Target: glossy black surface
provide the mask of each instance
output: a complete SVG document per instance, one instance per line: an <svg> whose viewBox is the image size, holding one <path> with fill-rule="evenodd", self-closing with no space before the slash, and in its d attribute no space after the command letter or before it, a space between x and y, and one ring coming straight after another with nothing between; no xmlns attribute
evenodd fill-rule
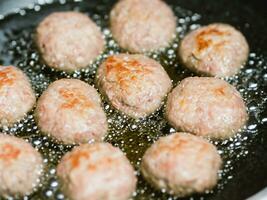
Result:
<svg viewBox="0 0 267 200"><path fill-rule="evenodd" d="M244 97L249 108L250 118L247 128L243 131L241 136L226 142L215 142L221 151L225 162L230 161L229 165L224 167L222 178L212 194L194 196L193 199L240 200L247 198L267 186L267 76L267 2L263 0L256 0L252 1L246 0L168 0L167 3L171 5L179 19L185 19L190 15L190 21L184 23L178 19L177 27L181 27L181 33L177 37L175 43L179 44L179 38L188 31L190 25L203 25L214 22L222 22L231 24L241 30L248 40L252 53L246 66L236 77L227 80L236 86ZM76 77L93 84L95 70L103 58L96 62L93 66L93 71L77 73L69 76L64 73L52 71L42 64L33 41L35 27L42 18L52 12L62 10L79 10L88 14L101 26L103 32L108 26L108 20L107 15L115 1L107 0L87 0L83 2L68 2L64 4L56 3L41 6L41 11L27 10L18 14L10 14L5 19L0 21L0 64L6 65L11 64L16 65L25 71L30 78L36 92L39 96L50 82L62 77ZM111 108L112 114L108 114L108 118L114 120L110 125L110 138L106 138L107 141L123 149L138 171L140 158L147 147L160 136L168 134L171 128L163 118L163 110L159 111L147 120L136 122L128 118L124 120L122 116ZM46 173L55 167L60 157L72 147L66 148L58 145L49 139L40 136L40 132L34 128L36 125L30 114L22 123L24 128L17 128L1 131L14 133L20 137L27 138L34 146L38 147L48 161L49 165ZM168 50L176 50L176 45L163 52L153 53L149 56L157 55L156 59L162 63L175 84L185 77L195 75L187 70L180 64L175 55L168 56ZM34 199L59 199L60 187L51 189L50 183L57 179L53 174L44 179L44 186L29 198ZM139 175L139 182L136 199L167 199L172 197L153 190ZM116 47L107 46L106 55L112 50L116 52L124 51ZM53 195L49 198L45 193L49 190L53 191ZM195 14L201 18L194 21L191 18ZM250 88L253 82L257 84L256 89ZM107 41L113 40L108 34ZM17 3L9 3L11 8ZM253 125L257 126L253 129L249 129ZM1 0L0 5L7 1ZM56 156L50 155L52 151ZM134 130L133 125L138 125ZM241 142L241 147L236 144ZM252 109L256 106L256 112ZM106 101L104 106L109 105ZM35 142L41 141L40 145ZM31 130L26 132L27 128Z"/></svg>

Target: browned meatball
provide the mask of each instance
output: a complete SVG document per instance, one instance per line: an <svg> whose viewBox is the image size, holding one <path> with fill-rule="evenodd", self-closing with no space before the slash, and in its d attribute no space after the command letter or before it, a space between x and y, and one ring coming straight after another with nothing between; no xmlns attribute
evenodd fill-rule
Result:
<svg viewBox="0 0 267 200"><path fill-rule="evenodd" d="M97 72L96 81L101 91L109 100L114 107L124 113L134 118L139 118L144 117L150 114L160 107L163 99L172 87L171 81L164 69L161 65L152 59L142 55L136 55L120 54L108 57L100 67Z"/></svg>
<svg viewBox="0 0 267 200"><path fill-rule="evenodd" d="M185 66L198 73L211 76L221 77L230 76L236 74L245 63L247 59L249 51L249 47L246 40L242 34L230 25L224 24L215 23L207 26L205 26L193 31L187 35L185 37L182 41L179 50L179 54Z"/></svg>
<svg viewBox="0 0 267 200"><path fill-rule="evenodd" d="M112 10L110 16L111 30L114 37L122 48L126 49L132 52L139 53L149 51L157 50L168 45L175 36L176 20L174 15L172 11L163 1L159 0L120 0L115 6Z"/></svg>
<svg viewBox="0 0 267 200"><path fill-rule="evenodd" d="M78 143L85 143L91 140L102 140L107 131L107 122L105 114L101 106L101 100L96 90L91 86L77 79L62 79L52 83L48 88L41 96L37 103L37 107L35 113L36 118L39 128L46 134L50 135L59 140L67 144Z"/></svg>
<svg viewBox="0 0 267 200"><path fill-rule="evenodd" d="M213 138L225 138L233 136L237 131L245 125L248 117L245 104L239 92L232 86L225 81L216 78L198 77L191 77L185 79L172 91L168 97L166 109L166 115L168 120L176 129L192 133L198 135Z"/></svg>
<svg viewBox="0 0 267 200"><path fill-rule="evenodd" d="M211 189L216 185L218 177L218 172L222 163L220 156L217 151L215 146L209 143L205 140L199 137L184 133L176 133L165 137L162 137L156 142L145 152L141 165L141 170L146 180L147 180L154 186L159 189L164 189L169 193L182 197L187 196L193 193L204 193L206 190Z"/></svg>
<svg viewBox="0 0 267 200"><path fill-rule="evenodd" d="M31 110L34 105L36 101L35 94L31 87L29 80L25 74L19 69L13 66L0 66L0 126L9 126L16 122L24 117L27 112Z"/></svg>
<svg viewBox="0 0 267 200"><path fill-rule="evenodd" d="M33 192L34 188L38 185L40 176L41 176L43 167L43 160L41 155L28 143L21 139L12 136L0 134L0 192L0 196L8 197L9 196L20 196L27 195Z"/></svg>
<svg viewBox="0 0 267 200"><path fill-rule="evenodd" d="M43 58L47 65L56 69L70 72L84 68L88 66L91 62L95 60L97 56L101 54L104 49L104 40L101 33L99 29L96 25L87 15L76 12L56 12L51 14L42 21L37 28L36 39L36 43L39 48Z"/></svg>
<svg viewBox="0 0 267 200"><path fill-rule="evenodd" d="M135 190L136 184L136 179L133 167L120 149L114 147L110 144L106 143L96 143L92 144L86 144L76 147L64 156L57 168L57 174L63 184L63 191L71 200L128 200Z"/></svg>

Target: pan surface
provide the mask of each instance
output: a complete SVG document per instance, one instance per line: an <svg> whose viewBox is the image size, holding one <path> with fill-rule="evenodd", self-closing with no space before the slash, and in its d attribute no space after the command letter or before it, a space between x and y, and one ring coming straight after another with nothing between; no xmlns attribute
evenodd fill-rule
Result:
<svg viewBox="0 0 267 200"><path fill-rule="evenodd" d="M219 1L205 0L170 0L166 2L173 8L177 18L177 37L173 44L163 52L150 53L149 56L159 61L165 68L175 85L184 78L195 74L183 68L177 59L176 50L180 39L190 30L212 22L225 22L237 27L246 37L250 45L251 51L248 62L239 74L227 80L241 92L247 104L250 118L245 129L235 137L222 141L213 141L217 146L224 160L224 164L218 186L212 191L203 195L197 195L187 198L192 199L241 200L247 198L267 186L267 71L267 6L264 1L232 0ZM30 8L20 10L16 13L6 15L0 21L0 65L15 65L22 69L29 77L38 97L52 81L65 77L81 79L92 85L94 84L95 71L101 62L108 55L119 52L123 52L112 38L108 25L108 14L115 1L111 0L83 1L68 1L62 0L51 1L41 1ZM52 11L74 10L86 13L101 27L107 42L107 47L101 58L94 63L90 68L68 75L63 72L56 72L47 67L41 62L40 57L34 43L34 30L39 21ZM120 114L115 110L103 99L103 105L108 116L109 132L105 140L122 149L135 167L138 174L138 187L133 199L140 200L165 200L178 199L161 192L156 191L145 182L139 172L139 165L144 151L156 140L161 136L169 134L175 130L167 124L163 116L164 108L161 109L147 119L136 121ZM62 156L73 147L57 144L49 138L41 135L33 118L33 112L30 112L27 117L10 128L4 127L1 132L12 134L30 141L43 155L46 165L45 173L39 188L33 195L23 198L36 200L41 199L66 199L60 190L60 185L55 174L55 167Z"/></svg>

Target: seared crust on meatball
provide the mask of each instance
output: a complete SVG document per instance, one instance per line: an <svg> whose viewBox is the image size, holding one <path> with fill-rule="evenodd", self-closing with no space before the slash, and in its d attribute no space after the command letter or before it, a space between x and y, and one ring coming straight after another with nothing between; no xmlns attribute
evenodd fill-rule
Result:
<svg viewBox="0 0 267 200"><path fill-rule="evenodd" d="M107 123L105 114L101 106L101 100L96 90L91 86L77 79L62 79L52 83L48 88L41 96L37 103L37 107L35 112L35 116L39 127L43 133L50 135L60 141L67 144L78 143L85 143L91 140L102 140L107 131Z"/></svg>
<svg viewBox="0 0 267 200"><path fill-rule="evenodd" d="M27 112L31 110L34 105L36 101L35 94L31 87L29 80L25 74L19 69L13 66L0 66L0 126L10 126L17 121L23 118Z"/></svg>
<svg viewBox="0 0 267 200"><path fill-rule="evenodd" d="M184 133L176 133L168 136L162 137L149 148L145 153L142 159L141 168L142 173L146 180L150 182L154 186L159 189L164 189L169 193L182 197L187 196L193 193L201 193L213 188L216 185L218 177L218 171L220 168L222 162L215 146L211 144L207 141L199 137Z"/></svg>
<svg viewBox="0 0 267 200"><path fill-rule="evenodd" d="M63 184L63 191L71 200L126 200L130 198L135 189L137 180L135 176L134 170L127 158L119 148L114 148L111 144L105 143L95 143L91 144L86 144L76 147L64 156L57 168L57 174Z"/></svg>
<svg viewBox="0 0 267 200"><path fill-rule="evenodd" d="M128 50L132 52L139 53L156 50L169 45L175 35L176 24L176 20L174 15L172 11L164 1L158 0L120 0L115 6L112 10L110 16L111 31L115 39L119 44L123 48Z"/></svg>
<svg viewBox="0 0 267 200"><path fill-rule="evenodd" d="M206 75L220 77L231 76L237 73L246 61L248 56L249 51L249 47L247 42L244 36L237 30L233 27L229 25L225 24L216 23L205 26L193 31L187 35L185 37L182 41L179 50L179 54L181 59L185 66L198 73Z"/></svg>
<svg viewBox="0 0 267 200"><path fill-rule="evenodd" d="M46 17L39 25L36 32L36 42L39 49L46 64L56 69L70 72L81 69L86 67L99 56L104 49L104 40L99 28L97 26L87 15L81 13L75 12L55 12Z"/></svg>
<svg viewBox="0 0 267 200"><path fill-rule="evenodd" d="M114 107L124 113L134 118L139 118L144 117L150 114L160 107L162 101L171 88L172 84L170 79L162 66L154 60L142 55L138 55L119 54L119 55L110 56L106 60L99 68L97 73L96 80L97 84L101 91L109 100Z"/></svg>
<svg viewBox="0 0 267 200"><path fill-rule="evenodd" d="M166 116L170 124L174 126L176 129L192 133L198 135L213 138L225 138L233 136L238 130L244 126L248 118L244 101L238 91L232 86L225 81L216 78L198 77L185 78L176 88L175 87L168 97L166 109Z"/></svg>
<svg viewBox="0 0 267 200"><path fill-rule="evenodd" d="M21 139L12 136L0 134L0 192L0 196L6 197L11 196L20 196L27 195L33 192L34 188L38 185L38 181L42 173L43 164L43 160L41 155L28 143Z"/></svg>

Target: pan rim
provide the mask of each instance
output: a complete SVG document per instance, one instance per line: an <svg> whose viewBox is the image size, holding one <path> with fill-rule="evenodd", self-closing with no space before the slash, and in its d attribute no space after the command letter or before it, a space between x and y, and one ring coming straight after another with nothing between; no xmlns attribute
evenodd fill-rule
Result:
<svg viewBox="0 0 267 200"><path fill-rule="evenodd" d="M23 9L34 9L35 6L39 6L51 4L57 2L64 3L68 0L24 0L26 1L8 0L9 1L2 0L4 1L0 3L0 20L2 20L7 17L14 14L18 13ZM266 198L267 198L267 186L264 188L263 188L259 191L247 199L250 200L262 200ZM74 2L80 2L84 0L82 0L74 0ZM2 6L1 4L6 4Z"/></svg>

